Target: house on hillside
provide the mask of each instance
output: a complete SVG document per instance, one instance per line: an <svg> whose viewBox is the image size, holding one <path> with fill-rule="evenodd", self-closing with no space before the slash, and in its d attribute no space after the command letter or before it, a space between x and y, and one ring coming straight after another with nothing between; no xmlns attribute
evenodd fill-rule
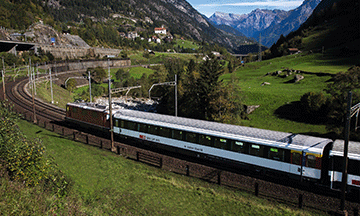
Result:
<svg viewBox="0 0 360 216"><path fill-rule="evenodd" d="M295 54L297 54L301 52L299 49L295 48L288 48L288 51L290 55Z"/></svg>
<svg viewBox="0 0 360 216"><path fill-rule="evenodd" d="M155 32L154 30L155 34L166 34L167 33L167 29L163 27L159 28L155 28Z"/></svg>
<svg viewBox="0 0 360 216"><path fill-rule="evenodd" d="M135 39L135 38L139 37L138 33L136 32L128 32L127 34L127 38L131 39Z"/></svg>

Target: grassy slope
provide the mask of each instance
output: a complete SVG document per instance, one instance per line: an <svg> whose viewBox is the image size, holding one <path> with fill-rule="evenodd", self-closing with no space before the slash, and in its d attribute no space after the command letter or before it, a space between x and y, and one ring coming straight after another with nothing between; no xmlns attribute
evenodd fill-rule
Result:
<svg viewBox="0 0 360 216"><path fill-rule="evenodd" d="M74 93L71 93L67 90L53 83L53 96L54 104L58 106L65 109L66 107L66 103L71 102L73 102L74 98L73 100ZM51 94L50 83L47 83L43 82L37 85L37 95L36 97L41 99L46 102L50 103L51 101Z"/></svg>
<svg viewBox="0 0 360 216"><path fill-rule="evenodd" d="M250 119L241 122L242 125L260 128L297 133L307 133L322 134L326 133L325 125L314 125L282 119L274 114L277 109L282 106L292 102L299 101L301 96L305 93L311 91L318 92L323 90L326 86L326 82L332 77L328 76L322 76L303 74L305 79L297 83L288 83L294 76L283 78L272 76L263 76L269 72L274 72L285 68L301 70L312 72L324 72L334 74L340 71L345 71L354 63L349 60L345 63L333 66L334 59L324 57L320 54L307 55L303 54L289 56L258 62L250 63L243 67L239 68L234 72L239 80L240 86L245 97L244 102L248 105L262 105L255 112L249 115ZM230 79L231 75L227 74L223 76L224 80ZM271 85L261 86L262 82L267 82Z"/></svg>
<svg viewBox="0 0 360 216"><path fill-rule="evenodd" d="M278 203L273 203L246 193L204 182L197 179L181 176L123 158L112 153L89 146L64 139L60 136L24 121L19 121L19 127L31 138L40 137L47 148L47 154L54 158L60 169L74 181L74 187L73 196L78 196L77 201L81 204L81 208L86 214L93 215L166 215L309 215L318 213L295 210Z"/></svg>
<svg viewBox="0 0 360 216"><path fill-rule="evenodd" d="M190 49L198 49L199 47L200 46L192 41L186 40L177 39L175 42L176 44L175 43L174 47L178 47L179 46L185 49L189 48Z"/></svg>

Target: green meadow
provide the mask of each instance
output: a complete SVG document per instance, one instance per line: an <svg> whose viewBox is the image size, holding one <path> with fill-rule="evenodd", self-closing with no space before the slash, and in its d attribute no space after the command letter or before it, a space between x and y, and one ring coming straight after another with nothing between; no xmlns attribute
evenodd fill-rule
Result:
<svg viewBox="0 0 360 216"><path fill-rule="evenodd" d="M55 133L21 120L18 125L29 139L40 138L46 147L46 154L54 159L63 173L71 179L73 186L67 200L72 200L72 203L59 205L61 209L74 208L86 215L320 215L324 213L313 210L309 211L296 209L296 204L292 207L274 201L270 201L239 190L205 182L198 179L176 174L130 160L107 151L69 140ZM0 188L4 195L8 194L15 199L7 201L19 205L23 202L29 202L33 198L30 194L15 202L18 198L18 192L10 190L4 190L7 184L2 184ZM37 209L37 214L48 207L28 207L27 208ZM17 212L21 214L23 210L21 206L17 206ZM38 203L48 203L40 199L34 206ZM39 196L37 198L46 199Z"/></svg>
<svg viewBox="0 0 360 216"><path fill-rule="evenodd" d="M247 63L244 67L240 67L232 74L226 74L221 77L226 81L234 78L237 79L243 95L243 102L247 105L259 105L261 106L249 115L249 120L242 120L239 124L252 127L274 130L289 132L319 135L323 135L327 132L324 125L315 125L306 123L299 121L293 121L288 118L284 118L280 113L285 110L288 113L296 115L296 111L291 109L290 105L300 100L301 96L309 91L316 92L323 91L331 78L330 74L335 74L341 71L346 71L359 60L359 56L344 60L340 59L336 59L318 54L296 54L259 62ZM300 70L314 73L312 74L302 74L304 79L296 83L291 82L294 78L295 73L287 77L267 75L265 74L287 69ZM267 85L260 85L265 82L270 83ZM323 75L320 73L326 73L330 75Z"/></svg>

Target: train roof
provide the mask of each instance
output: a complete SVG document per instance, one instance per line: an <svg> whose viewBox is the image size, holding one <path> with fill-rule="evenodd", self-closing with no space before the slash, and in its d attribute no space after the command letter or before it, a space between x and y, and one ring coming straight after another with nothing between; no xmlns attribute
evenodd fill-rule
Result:
<svg viewBox="0 0 360 216"><path fill-rule="evenodd" d="M349 141L348 148L348 157L353 158L357 157L356 158L360 159L360 142ZM343 156L344 154L344 145L345 141L343 140L336 140L333 142L333 146L331 151L330 154L331 155Z"/></svg>
<svg viewBox="0 0 360 216"><path fill-rule="evenodd" d="M84 102L80 103L68 103L66 104L74 107L78 107L83 109L96 110L94 111L104 112L108 113L109 112L108 107L108 106L97 104L95 103Z"/></svg>
<svg viewBox="0 0 360 216"><path fill-rule="evenodd" d="M243 141L252 140L263 143L271 143L279 145L297 145L299 149L308 149L312 148L315 152L321 151L327 144L332 142L331 139L315 137L311 136L282 132L247 127L227 124L207 121L193 119L159 114L124 109L116 112L113 116L116 118L144 123L188 131L207 134L211 133L216 135L234 139L242 139Z"/></svg>

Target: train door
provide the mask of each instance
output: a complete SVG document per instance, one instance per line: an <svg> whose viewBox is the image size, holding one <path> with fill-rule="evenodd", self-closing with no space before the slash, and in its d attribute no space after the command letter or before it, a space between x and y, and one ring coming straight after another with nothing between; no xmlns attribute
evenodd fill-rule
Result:
<svg viewBox="0 0 360 216"><path fill-rule="evenodd" d="M321 161L322 157L321 154L311 153L307 152L303 152L303 174L302 176L307 178L320 180L321 176Z"/></svg>
<svg viewBox="0 0 360 216"><path fill-rule="evenodd" d="M302 156L303 152L301 151L297 151L291 150L290 160L291 164L289 172L292 174L293 174L300 177L300 179L302 175L303 165L302 159L304 158Z"/></svg>

